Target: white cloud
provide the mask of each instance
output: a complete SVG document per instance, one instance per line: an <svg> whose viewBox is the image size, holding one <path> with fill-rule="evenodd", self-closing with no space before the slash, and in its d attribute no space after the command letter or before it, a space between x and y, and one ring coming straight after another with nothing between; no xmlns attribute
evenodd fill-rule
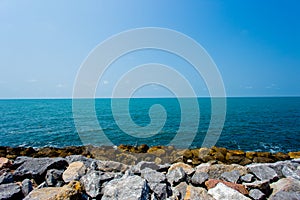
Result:
<svg viewBox="0 0 300 200"><path fill-rule="evenodd" d="M35 79L30 79L28 80L27 81L27 82L32 83L37 82L37 80Z"/></svg>
<svg viewBox="0 0 300 200"><path fill-rule="evenodd" d="M103 83L105 85L109 84L109 81L108 80L104 80Z"/></svg>
<svg viewBox="0 0 300 200"><path fill-rule="evenodd" d="M61 84L57 84L56 87L59 88L63 88L64 86L64 85L60 83Z"/></svg>

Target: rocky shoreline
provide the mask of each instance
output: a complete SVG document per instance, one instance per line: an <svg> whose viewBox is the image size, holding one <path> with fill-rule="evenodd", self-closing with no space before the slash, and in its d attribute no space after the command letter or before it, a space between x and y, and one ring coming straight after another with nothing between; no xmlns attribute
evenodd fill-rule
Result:
<svg viewBox="0 0 300 200"><path fill-rule="evenodd" d="M55 148L46 147L41 149L0 147L0 200L9 199L17 200L22 199L28 200L45 199L68 199L72 200L83 199L139 199L143 200L168 199L172 200L181 199L187 200L192 199L224 200L228 199L256 199L287 200L300 199L300 152L280 153L258 152L245 152L238 150L229 150L217 147L186 150L175 149L174 147L150 147L143 145L137 147L124 145L117 147L77 147Z"/></svg>

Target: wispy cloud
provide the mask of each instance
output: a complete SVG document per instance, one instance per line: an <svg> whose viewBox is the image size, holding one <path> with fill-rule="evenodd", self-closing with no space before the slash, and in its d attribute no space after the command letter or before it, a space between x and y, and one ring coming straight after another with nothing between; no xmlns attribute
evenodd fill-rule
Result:
<svg viewBox="0 0 300 200"><path fill-rule="evenodd" d="M108 80L104 80L103 83L105 85L109 84L109 81Z"/></svg>
<svg viewBox="0 0 300 200"><path fill-rule="evenodd" d="M37 82L39 82L35 79L30 79L25 82L33 83Z"/></svg>
<svg viewBox="0 0 300 200"><path fill-rule="evenodd" d="M57 88L61 88L65 87L65 85L60 83L56 85Z"/></svg>

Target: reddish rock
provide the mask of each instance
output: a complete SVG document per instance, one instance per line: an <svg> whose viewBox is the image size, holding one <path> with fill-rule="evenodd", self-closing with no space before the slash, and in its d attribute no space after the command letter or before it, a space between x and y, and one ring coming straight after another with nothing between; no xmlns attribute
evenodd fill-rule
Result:
<svg viewBox="0 0 300 200"><path fill-rule="evenodd" d="M245 187L246 186L240 185L242 184L237 184L233 183L220 180L214 179L209 179L209 180L205 182L205 184L208 190L209 189L214 188L218 183L222 183L227 186L239 192L244 195L248 195L249 192L248 191Z"/></svg>

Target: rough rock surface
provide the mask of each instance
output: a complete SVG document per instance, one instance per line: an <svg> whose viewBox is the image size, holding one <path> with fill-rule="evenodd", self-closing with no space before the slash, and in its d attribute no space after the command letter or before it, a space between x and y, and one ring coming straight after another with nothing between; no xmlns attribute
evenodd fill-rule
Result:
<svg viewBox="0 0 300 200"><path fill-rule="evenodd" d="M79 180L86 172L86 168L83 162L77 161L72 163L68 166L68 167L63 173L62 177L65 182L67 183L73 180Z"/></svg>
<svg viewBox="0 0 300 200"><path fill-rule="evenodd" d="M263 181L263 180L267 180L271 182L279 179L278 175L275 171L275 170L265 165L258 164L253 164L248 166L249 170L259 179Z"/></svg>
<svg viewBox="0 0 300 200"><path fill-rule="evenodd" d="M0 199L3 200L12 200L21 199L23 196L22 191L20 185L14 183L10 183L8 184L4 184L0 185Z"/></svg>
<svg viewBox="0 0 300 200"><path fill-rule="evenodd" d="M23 164L22 164L15 170L14 174L14 178L18 180L22 180L26 178L33 178L37 183L41 183L43 180L45 176L48 169L64 169L68 164L66 160L62 158L36 158L32 159L25 160Z"/></svg>
<svg viewBox="0 0 300 200"><path fill-rule="evenodd" d="M147 200L149 196L149 187L146 181L140 177L135 175L132 176L128 175L130 176L125 176L120 179L115 179L111 181L104 187L102 200L108 200L113 199L120 200L124 199L131 200L141 199L142 200Z"/></svg>
<svg viewBox="0 0 300 200"><path fill-rule="evenodd" d="M208 194L210 194L214 199L219 200L249 200L251 199L243 195L237 191L227 186L222 183L218 183L216 187L213 188L208 190Z"/></svg>

